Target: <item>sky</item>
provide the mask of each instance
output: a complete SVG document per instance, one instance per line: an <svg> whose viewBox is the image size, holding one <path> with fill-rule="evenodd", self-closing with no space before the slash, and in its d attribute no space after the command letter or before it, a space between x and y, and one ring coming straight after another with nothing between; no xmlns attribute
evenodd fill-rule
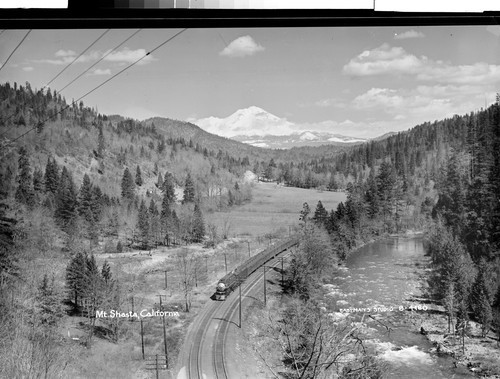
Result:
<svg viewBox="0 0 500 379"><path fill-rule="evenodd" d="M182 30L178 29L143 29L117 49L109 52L138 30L109 30L92 47L88 47L107 30L32 30L0 72L0 83L30 83L33 89L41 89L87 48L84 54L50 83L49 87L58 91L108 53L104 59L60 93L68 100L77 99L107 80L112 79L83 99L85 105L93 107L103 114L118 114L141 120L155 116L194 121L210 117L225 118L240 109L256 106L291 123L295 130L325 131L356 137L375 137L388 132L406 130L418 124L477 110L495 101L495 94L500 88L500 26L444 26L416 27L378 27L190 29L186 30L116 77L112 77ZM0 62L4 62L28 30L7 30L0 35Z"/></svg>

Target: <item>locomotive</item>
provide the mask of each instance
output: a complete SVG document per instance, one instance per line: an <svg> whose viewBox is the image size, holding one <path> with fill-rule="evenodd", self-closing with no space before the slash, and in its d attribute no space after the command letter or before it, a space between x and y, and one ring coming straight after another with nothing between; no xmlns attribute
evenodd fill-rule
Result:
<svg viewBox="0 0 500 379"><path fill-rule="evenodd" d="M297 238L291 238L278 245L269 247L251 258L234 270L227 274L221 279L219 281L216 287L215 300L224 301L231 292L238 287L238 285L259 268L278 254L299 243Z"/></svg>

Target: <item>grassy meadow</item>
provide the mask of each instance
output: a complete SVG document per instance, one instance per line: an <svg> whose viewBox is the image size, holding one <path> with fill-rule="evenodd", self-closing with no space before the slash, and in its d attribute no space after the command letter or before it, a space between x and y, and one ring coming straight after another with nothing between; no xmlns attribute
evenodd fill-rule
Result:
<svg viewBox="0 0 500 379"><path fill-rule="evenodd" d="M242 206L233 208L227 212L218 212L206 215L206 221L215 224L221 230L225 225L230 224L229 237L237 236L257 238L268 233L288 233L289 228L299 224L299 214L302 209L304 201L308 203L313 213L319 200L327 210L336 209L338 203L346 200L346 193L278 186L274 183L258 182L252 189L253 201Z"/></svg>

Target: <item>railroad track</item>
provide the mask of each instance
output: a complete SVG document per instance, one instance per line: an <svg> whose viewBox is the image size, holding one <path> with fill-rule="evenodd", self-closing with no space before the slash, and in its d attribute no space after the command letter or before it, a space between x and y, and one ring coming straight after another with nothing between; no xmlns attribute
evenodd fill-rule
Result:
<svg viewBox="0 0 500 379"><path fill-rule="evenodd" d="M216 332L212 349L214 371L217 379L230 379L225 363L225 344L229 330L230 325L239 306L239 301L235 299L240 295L234 290L231 303L227 311L225 312L224 317L225 321L222 321ZM261 280L263 277L263 273L258 272L254 278L252 278L251 282L246 285L244 289L242 287L242 297L247 296L257 285L261 284ZM280 262L276 261L272 266L275 267ZM284 257L288 256L291 253L289 252L284 255Z"/></svg>
<svg viewBox="0 0 500 379"><path fill-rule="evenodd" d="M192 341L189 345L188 356L188 360L185 373L188 379L210 379L211 370L203 372L203 352L209 347L212 351L212 367L216 378L229 378L224 358L225 356L225 343L231 322L239 304L237 289L230 297L231 300L223 302L212 302L204 311L199 320L195 320L195 322L192 326L195 331ZM246 284L242 282L242 296L247 296L261 281L263 274L259 272L256 272L247 279L251 280ZM210 347L206 345L207 334L210 330L210 326L218 309L222 313L217 330L213 339L213 343ZM279 262L276 262L272 265L274 266ZM278 256L281 252L276 254ZM289 251L286 255L290 254Z"/></svg>

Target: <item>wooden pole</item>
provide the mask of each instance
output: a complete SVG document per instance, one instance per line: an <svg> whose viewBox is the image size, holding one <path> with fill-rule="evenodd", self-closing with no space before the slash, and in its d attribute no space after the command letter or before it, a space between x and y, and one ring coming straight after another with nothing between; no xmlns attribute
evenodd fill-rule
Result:
<svg viewBox="0 0 500 379"><path fill-rule="evenodd" d="M249 259L251 255L250 246L250 241L247 241L248 249L248 253Z"/></svg>
<svg viewBox="0 0 500 379"><path fill-rule="evenodd" d="M241 330L242 324L242 304L241 291L241 287L242 283L240 279L239 292L239 327Z"/></svg>
<svg viewBox="0 0 500 379"><path fill-rule="evenodd" d="M267 305L266 290L266 266L263 266L264 274L264 303L265 307Z"/></svg>
<svg viewBox="0 0 500 379"><path fill-rule="evenodd" d="M164 348L166 360L166 366L168 370L168 352L167 347L166 330L165 315L163 315L163 325L164 343Z"/></svg>
<svg viewBox="0 0 500 379"><path fill-rule="evenodd" d="M167 270L164 270L165 287L166 290L168 287L168 283Z"/></svg>
<svg viewBox="0 0 500 379"><path fill-rule="evenodd" d="M158 355L157 353L155 357L156 359L156 379L159 379L159 374L158 359Z"/></svg>
<svg viewBox="0 0 500 379"><path fill-rule="evenodd" d="M144 336L143 325L143 321L142 319L140 320L141 326L141 339L142 355L143 359L145 359L144 346Z"/></svg>
<svg viewBox="0 0 500 379"><path fill-rule="evenodd" d="M285 258L281 257L281 277L282 275L281 283L283 287L284 284L284 262L283 264L284 259Z"/></svg>
<svg viewBox="0 0 500 379"><path fill-rule="evenodd" d="M225 271L227 275L227 260L226 253L224 253L225 270Z"/></svg>

